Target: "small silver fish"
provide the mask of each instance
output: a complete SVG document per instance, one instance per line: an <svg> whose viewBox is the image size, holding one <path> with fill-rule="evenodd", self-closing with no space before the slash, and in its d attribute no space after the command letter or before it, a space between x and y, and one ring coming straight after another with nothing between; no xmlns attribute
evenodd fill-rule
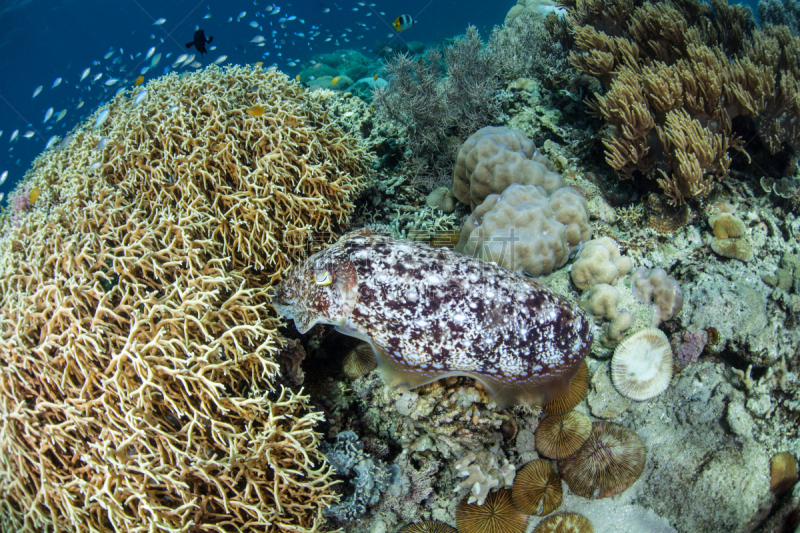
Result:
<svg viewBox="0 0 800 533"><path fill-rule="evenodd" d="M51 137L50 137L47 142L45 148L45 150L49 149L58 139L58 137L59 136L55 135Z"/></svg>
<svg viewBox="0 0 800 533"><path fill-rule="evenodd" d="M155 51L155 47L150 47L147 52L145 59L145 60L149 60L151 58Z"/></svg>
<svg viewBox="0 0 800 533"><path fill-rule="evenodd" d="M32 98L34 98L42 91L43 87L43 86L40 85L34 90Z"/></svg>
<svg viewBox="0 0 800 533"><path fill-rule="evenodd" d="M92 163L91 164L87 169L88 171L92 171L97 170L101 165L103 163L99 160Z"/></svg>
<svg viewBox="0 0 800 533"><path fill-rule="evenodd" d="M9 143L13 142L14 140L18 138L19 132L19 130L14 130L11 135L10 140L9 138Z"/></svg>
<svg viewBox="0 0 800 533"><path fill-rule="evenodd" d="M62 82L62 78L61 77L57 77L59 78L56 78L51 88L51 89L57 87Z"/></svg>
<svg viewBox="0 0 800 533"><path fill-rule="evenodd" d="M110 86L115 84L120 80L117 78L111 78L107 80L106 79L105 84L106 86Z"/></svg>
<svg viewBox="0 0 800 533"><path fill-rule="evenodd" d="M214 64L220 64L226 61L227 59L227 55L222 55L214 61Z"/></svg>
<svg viewBox="0 0 800 533"><path fill-rule="evenodd" d="M28 138L28 139L34 137L36 133L32 130L27 130L23 136L23 137Z"/></svg>
<svg viewBox="0 0 800 533"><path fill-rule="evenodd" d="M105 108L107 109L102 110L98 116L95 123L94 127L95 129L100 127L107 119L110 113L109 109Z"/></svg>
<svg viewBox="0 0 800 533"><path fill-rule="evenodd" d="M170 113L172 113L178 110L179 108L179 106L177 105L172 105L167 111Z"/></svg>
<svg viewBox="0 0 800 533"><path fill-rule="evenodd" d="M55 122L57 123L61 121L65 116L68 110L64 109L56 116L56 118Z"/></svg>
<svg viewBox="0 0 800 533"><path fill-rule="evenodd" d="M7 170L0 174L0 185L2 185L6 180L8 176L8 172Z"/></svg>
<svg viewBox="0 0 800 533"><path fill-rule="evenodd" d="M90 68L86 68L82 73L79 81L83 81L88 75L90 72Z"/></svg>
<svg viewBox="0 0 800 533"><path fill-rule="evenodd" d="M47 109L43 122L44 123L46 123L52 116L54 111L52 107L51 107Z"/></svg>
<svg viewBox="0 0 800 533"><path fill-rule="evenodd" d="M166 19L164 18L159 18L152 24L158 26L163 25L166 21Z"/></svg>
<svg viewBox="0 0 800 533"><path fill-rule="evenodd" d="M109 138L107 137L102 137L98 142L95 148L97 150L102 150L107 146L109 142Z"/></svg>
<svg viewBox="0 0 800 533"><path fill-rule="evenodd" d="M134 100L134 104L137 105L147 98L148 92L147 90L143 90L137 94Z"/></svg>

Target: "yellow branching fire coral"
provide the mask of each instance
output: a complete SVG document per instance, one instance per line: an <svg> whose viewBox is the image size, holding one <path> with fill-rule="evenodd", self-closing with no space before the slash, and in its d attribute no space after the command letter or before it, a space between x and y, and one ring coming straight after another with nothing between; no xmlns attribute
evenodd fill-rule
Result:
<svg viewBox="0 0 800 533"><path fill-rule="evenodd" d="M110 117L99 129L81 125L66 148L43 153L26 176L26 186L38 186L42 194L34 206L0 225L0 369L0 520L3 530L138 531L187 531L193 526L216 531L321 531L323 507L333 501L331 472L317 445L320 437L313 429L322 415L310 409L306 395L272 387L278 367L273 358L282 343L267 290L302 255L314 229L333 230L346 222L369 161L354 139L341 133L325 112L324 95L307 94L281 74L254 68L211 68L184 76L168 75L147 84L148 97L137 105L131 95L118 96L109 107ZM265 107L264 115L253 118L244 111L255 104Z"/></svg>
<svg viewBox="0 0 800 533"><path fill-rule="evenodd" d="M578 51L571 52L570 61L579 70L599 78L608 90L589 104L594 114L611 124L610 135L604 140L606 160L623 180L645 176L656 180L673 205L684 204L688 198L707 196L714 184L728 176L733 150L748 156L732 123L737 116L751 117L765 146L773 154L783 149L784 142L797 150L800 145L800 69L800 39L781 26L754 31L751 16L743 6L728 6L726 0L713 0L710 5L692 0L668 0L663 2L620 0L568 0L569 18Z"/></svg>

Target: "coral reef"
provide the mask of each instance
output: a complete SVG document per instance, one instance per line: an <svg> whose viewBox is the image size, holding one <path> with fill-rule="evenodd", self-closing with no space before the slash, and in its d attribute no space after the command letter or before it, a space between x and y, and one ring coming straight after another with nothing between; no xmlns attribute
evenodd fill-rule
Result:
<svg viewBox="0 0 800 533"><path fill-rule="evenodd" d="M512 184L532 185L542 187L546 196L550 196L553 192L563 186L563 181L550 161L539 152L534 144L523 132L503 127L486 126L475 132L459 147L452 179L452 195L463 203L469 204L473 211L492 194L500 194Z"/></svg>
<svg viewBox="0 0 800 533"><path fill-rule="evenodd" d="M382 493L386 491L391 481L392 475L391 469L381 461L370 456L363 451L363 444L353 431L343 431L337 435L336 440L333 446L324 445L319 448L325 455L329 463L339 476L353 476L350 482L352 486L352 492L340 502L332 504L322 511L325 516L332 517L345 521L354 519L364 514L367 507L377 503Z"/></svg>
<svg viewBox="0 0 800 533"><path fill-rule="evenodd" d="M684 296L681 286L675 279L667 275L666 271L660 268L652 269L640 267L633 272L631 279L631 288L637 300L648 305L652 304L656 311L654 318L653 327L657 327L661 322L670 320L679 314L683 306Z"/></svg>
<svg viewBox="0 0 800 533"><path fill-rule="evenodd" d="M481 453L486 470L485 474L478 460L478 456L472 450L453 465L459 478L465 478L455 487L454 492L465 491L469 493L467 503L475 503L482 506L492 489L512 486L515 478L515 467L505 460L502 465L497 463L497 457L493 454L486 452Z"/></svg>
<svg viewBox="0 0 800 533"><path fill-rule="evenodd" d="M485 124L494 122L500 115L500 106L496 91L498 82L496 76L497 66L483 50L483 44L476 28L469 26L465 36L443 50L431 49L424 58L415 59L407 54L398 54L384 66L391 80L388 86L374 88L374 105L379 114L398 124L405 133L403 143L410 153L409 158L419 170L421 182L438 186L444 184L455 158L455 149L462 139Z"/></svg>
<svg viewBox="0 0 800 533"><path fill-rule="evenodd" d="M631 259L620 254L618 244L608 237L602 237L587 242L579 251L571 269L571 278L576 287L581 290L586 290L598 284L606 284L615 285L619 279L627 274L633 266Z"/></svg>
<svg viewBox="0 0 800 533"><path fill-rule="evenodd" d="M513 7L507 16L505 24L501 27L495 27L487 46L487 52L498 67L501 80L517 80L521 78L534 78L553 85L565 77L568 65L568 57L566 52L558 41L553 39L550 33L541 22L541 17L535 13L525 12L513 15Z"/></svg>
<svg viewBox="0 0 800 533"><path fill-rule="evenodd" d="M303 255L318 231L332 231L346 223L368 161L354 138L342 134L326 116L324 95L310 96L280 73L258 69L210 67L197 73L164 76L147 84L148 98L136 105L132 93L119 94L108 106L109 118L101 127L79 126L64 149L45 151L26 176L25 186L39 187L40 198L11 225L6 217L0 242L0 395L3 405L2 440L3 522L6 529L106 531L186 531L197 527L255 531L319 531L324 521L322 510L335 499L330 471L317 447L320 437L314 430L322 415L311 409L306 395L274 387L277 349L283 344L266 289ZM257 103L269 110L255 118L244 111Z"/></svg>
<svg viewBox="0 0 800 533"><path fill-rule="evenodd" d="M736 151L749 160L741 142L752 122L769 153L776 154L787 146L800 147L800 101L796 98L800 73L800 56L796 52L800 43L783 25L755 31L751 13L741 5L728 6L725 0L715 0L709 5L686 0L663 2L595 2L576 0L569 2L569 18L579 52L571 52L570 61L580 71L600 78L608 90L591 104L593 112L611 126L605 140L606 160L622 179L653 178L674 206L694 197L706 197L718 182L727 177ZM751 121L735 120L739 117L751 117Z"/></svg>
<svg viewBox="0 0 800 533"><path fill-rule="evenodd" d="M795 0L759 0L757 7L758 16L762 24L769 24L774 26L783 25L789 28L792 34L796 36L800 35L800 6Z"/></svg>

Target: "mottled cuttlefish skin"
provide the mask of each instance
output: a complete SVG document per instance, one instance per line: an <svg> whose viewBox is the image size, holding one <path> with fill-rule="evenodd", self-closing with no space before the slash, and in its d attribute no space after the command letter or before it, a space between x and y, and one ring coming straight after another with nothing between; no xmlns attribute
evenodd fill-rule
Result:
<svg viewBox="0 0 800 533"><path fill-rule="evenodd" d="M366 229L349 234L295 268L279 286L274 303L282 316L293 319L302 334L318 323L335 324L340 331L372 343L383 379L399 388L413 388L448 376L468 375L486 385L499 407L514 404L541 404L566 393L577 369L590 350L592 341L591 322L580 308L558 294L527 278L491 263L425 244L372 234Z"/></svg>

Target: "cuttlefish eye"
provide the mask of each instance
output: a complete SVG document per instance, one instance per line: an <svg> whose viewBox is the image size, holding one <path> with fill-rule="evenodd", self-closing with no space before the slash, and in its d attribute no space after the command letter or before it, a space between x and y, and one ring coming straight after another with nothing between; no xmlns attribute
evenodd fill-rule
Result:
<svg viewBox="0 0 800 533"><path fill-rule="evenodd" d="M322 271L316 271L314 274L314 280L316 284L322 286L326 285L330 285L333 281L333 276L327 269Z"/></svg>

